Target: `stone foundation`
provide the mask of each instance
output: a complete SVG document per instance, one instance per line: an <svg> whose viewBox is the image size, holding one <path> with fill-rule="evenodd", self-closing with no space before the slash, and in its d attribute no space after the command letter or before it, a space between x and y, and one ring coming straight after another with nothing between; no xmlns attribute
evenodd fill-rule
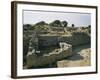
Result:
<svg viewBox="0 0 100 80"><path fill-rule="evenodd" d="M63 47L56 51L53 51L47 54L48 55L41 56L37 56L34 54L27 56L27 68L35 67L44 66L50 64L51 64L57 61L65 58L72 55L72 46L68 44L65 44L64 42L64 47ZM65 46L66 46L66 47L65 48Z"/></svg>

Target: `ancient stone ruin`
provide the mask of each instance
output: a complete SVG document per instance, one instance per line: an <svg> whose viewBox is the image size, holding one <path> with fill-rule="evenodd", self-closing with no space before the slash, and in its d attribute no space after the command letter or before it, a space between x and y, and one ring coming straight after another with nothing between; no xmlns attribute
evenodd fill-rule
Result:
<svg viewBox="0 0 100 80"><path fill-rule="evenodd" d="M31 38L29 42L28 52L26 58L26 62L27 68L33 68L31 67L36 68L41 67L47 65L52 64L58 61L68 57L72 55L72 46L78 46L76 45L86 44L90 42L90 35L89 35L85 32L78 32L80 31L73 33L75 32L71 33L70 31L70 35L67 35L65 34L69 32L64 28L65 31L61 31L66 35L62 35L61 36L61 32L60 32L57 34L54 33L52 32L54 31L50 31L53 33L48 32L50 33L48 34L39 34L35 32L33 33ZM50 48L54 47L55 47L55 48L49 51L48 49L48 52L44 50L44 52L42 49ZM60 33L60 35L58 35L59 33Z"/></svg>
<svg viewBox="0 0 100 80"><path fill-rule="evenodd" d="M55 50L53 50L47 54L46 55L42 55L41 57L40 53L41 55L41 50L39 50L39 40L37 35L35 34L37 33L33 33L33 37L31 39L29 43L29 50L27 54L27 68L34 67L45 66L43 65L51 64L57 61L67 57L71 55L72 53L72 45L68 44L65 42L58 42L59 46L59 48ZM54 46L55 43L53 42L50 46ZM49 45L49 44L47 45L45 46L49 46Z"/></svg>

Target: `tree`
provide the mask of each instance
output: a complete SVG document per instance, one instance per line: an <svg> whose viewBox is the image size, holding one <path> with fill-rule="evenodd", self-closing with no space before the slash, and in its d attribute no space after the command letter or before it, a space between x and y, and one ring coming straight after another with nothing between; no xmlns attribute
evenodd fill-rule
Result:
<svg viewBox="0 0 100 80"><path fill-rule="evenodd" d="M37 23L33 26L41 26L46 25L48 24L44 21L41 21Z"/></svg>
<svg viewBox="0 0 100 80"><path fill-rule="evenodd" d="M29 28L33 26L30 24L24 24L23 26L23 30L28 30L31 29Z"/></svg>
<svg viewBox="0 0 100 80"><path fill-rule="evenodd" d="M50 22L50 26L57 27L61 27L62 26L60 20L57 20L53 21L51 24Z"/></svg>
<svg viewBox="0 0 100 80"><path fill-rule="evenodd" d="M91 25L88 25L89 28L91 28Z"/></svg>
<svg viewBox="0 0 100 80"><path fill-rule="evenodd" d="M88 32L91 33L91 25L88 25Z"/></svg>
<svg viewBox="0 0 100 80"><path fill-rule="evenodd" d="M72 25L73 29L75 26L73 23Z"/></svg>
<svg viewBox="0 0 100 80"><path fill-rule="evenodd" d="M62 25L63 27L67 27L68 26L68 22L66 21L62 21Z"/></svg>

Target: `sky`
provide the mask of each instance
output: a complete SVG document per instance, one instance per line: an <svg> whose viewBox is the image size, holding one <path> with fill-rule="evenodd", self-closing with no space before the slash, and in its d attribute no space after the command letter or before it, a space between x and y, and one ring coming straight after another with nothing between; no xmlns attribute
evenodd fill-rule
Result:
<svg viewBox="0 0 100 80"><path fill-rule="evenodd" d="M70 12L55 12L51 11L53 12L49 11L30 11L26 10L28 11L24 10L23 13L23 24L33 24L37 23L41 21L45 21L46 23L50 23L55 20L57 20L64 21L64 20L68 22L68 26L71 26L73 23L76 27L80 27L85 26L83 27L90 25L91 25L91 14L87 13L80 13L72 12L74 13Z"/></svg>

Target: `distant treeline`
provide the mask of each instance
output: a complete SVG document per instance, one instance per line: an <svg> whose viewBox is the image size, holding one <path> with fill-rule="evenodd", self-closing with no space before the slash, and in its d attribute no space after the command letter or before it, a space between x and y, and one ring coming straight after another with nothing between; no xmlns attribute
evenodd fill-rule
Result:
<svg viewBox="0 0 100 80"><path fill-rule="evenodd" d="M45 29L43 28L56 27L68 27L68 21L66 21L54 20L54 21L50 23L46 23L45 21L41 21L35 24L25 24L23 25L24 29L24 30L31 29L29 30L34 29L38 27L41 28ZM71 27L75 27L75 24L72 23ZM83 26L86 27L91 27L91 25L86 25L88 26ZM82 26L81 25L81 27L82 27Z"/></svg>

